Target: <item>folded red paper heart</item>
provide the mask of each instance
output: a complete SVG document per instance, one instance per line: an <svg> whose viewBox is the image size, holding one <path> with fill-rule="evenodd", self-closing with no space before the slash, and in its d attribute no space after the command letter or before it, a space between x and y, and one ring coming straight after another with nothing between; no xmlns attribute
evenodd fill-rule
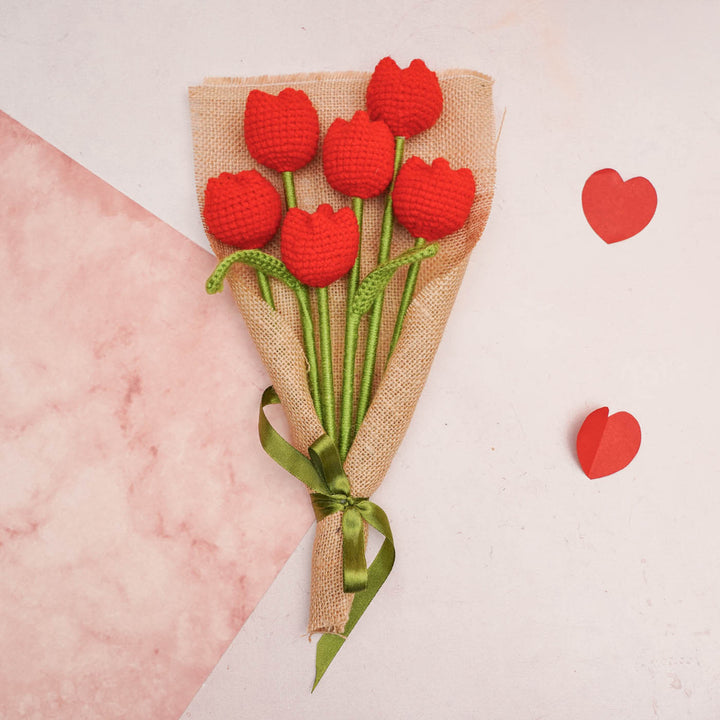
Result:
<svg viewBox="0 0 720 720"><path fill-rule="evenodd" d="M641 431L639 423L630 413L620 412L610 415L607 406L594 411L587 416L578 432L576 444L578 459L585 474L591 479L603 477L614 473L626 467L637 454L641 441Z"/></svg>

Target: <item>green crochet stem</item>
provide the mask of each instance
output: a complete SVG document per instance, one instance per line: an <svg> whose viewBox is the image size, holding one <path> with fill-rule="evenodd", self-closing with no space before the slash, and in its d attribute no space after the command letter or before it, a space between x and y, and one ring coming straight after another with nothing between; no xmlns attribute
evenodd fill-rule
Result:
<svg viewBox="0 0 720 720"><path fill-rule="evenodd" d="M318 365L315 342L313 319L310 307L309 292L307 286L300 284L294 289L298 305L304 343L308 367L308 384L316 414L322 425L323 417L322 406L320 400L320 391Z"/></svg>
<svg viewBox="0 0 720 720"><path fill-rule="evenodd" d="M369 406L377 353L384 300L384 291L377 297L369 320L367 341L362 375L358 397L358 402L356 422L356 429L360 427ZM385 263L389 256L393 230L392 190L402 161L404 146L404 137L398 136L395 140L395 155L393 179L388 190L382 224L378 255L378 265Z"/></svg>
<svg viewBox="0 0 720 720"><path fill-rule="evenodd" d="M325 427L325 413L321 399L317 356L316 352L314 324L312 313L310 309L309 292L307 286L301 284L299 288L295 290L299 309L304 343L308 365L308 384L317 416L321 423ZM284 171L281 173L287 209L297 208L297 201L293 171Z"/></svg>
<svg viewBox="0 0 720 720"><path fill-rule="evenodd" d="M284 171L282 174L282 179L284 188L286 203L288 209L297 207L296 195L294 183L293 171Z"/></svg>
<svg viewBox="0 0 720 720"><path fill-rule="evenodd" d="M403 328L404 320L414 292L420 267L419 261L409 265L405 284L398 311L396 322L391 341L387 360L389 360L396 346ZM422 238L417 238L414 248L417 249L424 247L427 242Z"/></svg>
<svg viewBox="0 0 720 720"><path fill-rule="evenodd" d="M360 316L348 312L346 325L345 350L343 365L343 379L340 414L340 427L339 450L342 461L346 459L352 440L352 417L356 350L357 350Z"/></svg>
<svg viewBox="0 0 720 720"><path fill-rule="evenodd" d="M257 279L262 298L274 311L276 308L269 281L266 275L261 270L256 270Z"/></svg>
<svg viewBox="0 0 720 720"><path fill-rule="evenodd" d="M355 292L359 282L361 259L362 235L363 214L364 202L362 198L356 197L352 197L352 208L355 215L358 226L359 234L359 241L357 257L348 277L347 298L347 316L349 317L350 313L350 309Z"/></svg>
<svg viewBox="0 0 720 720"><path fill-rule="evenodd" d="M287 209L297 207L293 173L290 170L282 173L282 179L285 193ZM258 270L257 275L258 282L263 299L275 310L275 305L270 285L268 279L262 272ZM308 356L308 361L310 364L310 359Z"/></svg>
<svg viewBox="0 0 720 720"><path fill-rule="evenodd" d="M358 197L352 197L352 207L358 224L359 236L359 244L357 257L348 279L346 307L346 320L341 401L340 413L339 448L342 461L344 461L350 446L352 433L352 419L354 389L355 361L358 341L359 317L354 316L352 312L352 304L359 281L361 258L363 207L363 199Z"/></svg>
<svg viewBox="0 0 720 720"><path fill-rule="evenodd" d="M317 288L317 301L320 348L320 403L322 411L322 419L324 428L328 436L335 442L337 434L335 416L335 401L333 379L332 348L328 294L327 287Z"/></svg>

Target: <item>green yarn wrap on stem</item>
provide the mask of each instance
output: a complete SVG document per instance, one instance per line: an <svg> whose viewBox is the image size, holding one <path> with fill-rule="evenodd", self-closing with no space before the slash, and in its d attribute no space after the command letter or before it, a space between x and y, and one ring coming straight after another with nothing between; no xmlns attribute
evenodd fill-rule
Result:
<svg viewBox="0 0 720 720"><path fill-rule="evenodd" d="M396 346L400 336L406 314L414 293L420 266L420 262L415 262L409 266L403 291L399 307L396 321L388 353L387 362L389 360ZM424 247L427 242L422 238L417 238L414 248L417 249Z"/></svg>
<svg viewBox="0 0 720 720"><path fill-rule="evenodd" d="M342 460L346 458L352 440L355 361L358 341L359 317L354 316L352 312L352 305L359 281L361 258L363 210L363 199L358 197L352 197L352 207L358 224L359 238L358 253L355 262L348 278L346 305L346 321L343 364L343 372L340 413L339 449Z"/></svg>
<svg viewBox="0 0 720 720"><path fill-rule="evenodd" d="M320 355L320 402L323 426L328 436L335 442L337 435L335 413L335 399L333 379L332 346L328 292L327 287L321 287L316 289L318 316Z"/></svg>
<svg viewBox="0 0 720 720"><path fill-rule="evenodd" d="M367 341L361 382L358 397L356 424L356 430L360 427L369 406L377 352L384 301L384 292L377 297L369 320ZM397 175L401 165L404 149L405 137L399 136L395 138L395 154L393 178L388 190L383 217L378 254L378 265L382 265L388 260L393 232L393 222L392 193Z"/></svg>

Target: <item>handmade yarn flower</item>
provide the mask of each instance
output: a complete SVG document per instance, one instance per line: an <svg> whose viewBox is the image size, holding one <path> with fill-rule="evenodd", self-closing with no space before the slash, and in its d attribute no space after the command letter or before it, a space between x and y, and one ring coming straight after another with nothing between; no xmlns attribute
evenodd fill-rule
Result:
<svg viewBox="0 0 720 720"><path fill-rule="evenodd" d="M475 198L475 182L472 172L465 168L453 170L445 158L437 158L430 167L422 159L414 156L405 163L397 175L392 195L394 212L397 219L416 239L415 249L423 247L427 241L434 241L458 231L467 220ZM397 318L390 345L390 354L394 351L402 331L405 317L415 290L420 265L418 261L409 268L399 306Z"/></svg>
<svg viewBox="0 0 720 720"><path fill-rule="evenodd" d="M256 170L249 170L234 174L225 172L214 178L208 180L205 191L205 202L203 214L208 230L223 243L244 249L254 249L262 247L274 236L280 224L282 209L281 198L275 187Z"/></svg>
<svg viewBox="0 0 720 720"><path fill-rule="evenodd" d="M443 106L443 97L436 74L427 68L424 62L419 59L413 60L408 68L401 69L392 58L387 57L378 62L367 89L366 100L370 118L374 120L383 119L395 136L411 137L433 126L441 114Z"/></svg>
<svg viewBox="0 0 720 720"><path fill-rule="evenodd" d="M332 123L328 130L323 143L323 169L329 184L336 190L348 196L366 199L376 196L383 192L392 180L394 164L395 145L394 136L384 121L371 121L366 111L357 111L349 122L339 117Z"/></svg>
<svg viewBox="0 0 720 720"><path fill-rule="evenodd" d="M475 182L472 172L465 168L453 170L445 158L436 158L430 166L418 157L412 157L403 166L397 176L393 193L393 207L398 220L415 238L422 238L428 241L437 240L455 232L464 225L469 215L475 197Z"/></svg>
<svg viewBox="0 0 720 720"><path fill-rule="evenodd" d="M316 154L319 137L319 126L318 115L309 98L303 91L287 88L275 96L255 89L248 96L244 117L244 139L251 156L259 163L278 172L289 172L297 170L308 164Z"/></svg>
<svg viewBox="0 0 720 720"><path fill-rule="evenodd" d="M330 205L323 204L312 214L294 207L288 210L281 232L281 258L292 274L302 282L312 287L323 288L347 274L354 264L358 249L359 238L357 221L351 209L346 207L334 213Z"/></svg>
<svg viewBox="0 0 720 720"><path fill-rule="evenodd" d="M443 110L443 95L436 74L428 69L424 62L418 59L413 60L408 68L402 70L392 58L386 57L378 63L370 79L366 92L366 101L370 118L374 120L384 120L395 137L395 155L392 187L403 156L405 139L418 134L434 125ZM357 425L361 425L369 408L372 379L375 374L378 340L381 331L384 297L381 293L376 300L370 315L357 409ZM393 201L391 191L386 198L381 234L378 247L378 264L383 264L389 260L393 229ZM395 325L400 330L406 308L404 301ZM398 338L393 337L390 348L392 353ZM411 278L405 288L415 287Z"/></svg>

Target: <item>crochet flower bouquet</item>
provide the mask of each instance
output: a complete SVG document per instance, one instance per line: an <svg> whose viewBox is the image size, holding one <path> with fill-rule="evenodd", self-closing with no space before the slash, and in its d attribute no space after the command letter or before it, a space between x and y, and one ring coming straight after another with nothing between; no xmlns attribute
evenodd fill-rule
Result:
<svg viewBox="0 0 720 720"><path fill-rule="evenodd" d="M392 568L395 552L387 514L369 499L383 479L411 419L472 250L482 232L490 210L495 168L491 80L471 71L431 72L420 59L404 70L385 57L372 74L352 73L247 79L211 79L190 91L198 196L209 240L220 262L207 284L208 293L220 291L227 280L273 382L261 399L259 430L262 446L280 464L307 485L318 522L313 553L309 633L324 633L317 646L316 683ZM264 414L265 405L281 402L291 428L290 444L274 430ZM369 525L384 535L383 546L368 568L364 554Z"/></svg>

